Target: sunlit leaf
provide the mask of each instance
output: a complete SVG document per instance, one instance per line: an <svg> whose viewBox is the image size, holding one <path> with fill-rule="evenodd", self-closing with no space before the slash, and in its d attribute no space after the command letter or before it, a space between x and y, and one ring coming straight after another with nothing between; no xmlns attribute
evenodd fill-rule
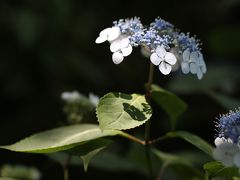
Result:
<svg viewBox="0 0 240 180"><path fill-rule="evenodd" d="M99 125L91 124L82 124L80 125L76 125L68 126L57 128L36 134L22 140L11 145L4 146L0 146L0 148L6 149L19 152L40 153L45 153L56 152L65 150L79 146L89 141L108 136L112 136L124 134L120 131L116 130L107 130L103 131L97 126Z"/></svg>
<svg viewBox="0 0 240 180"><path fill-rule="evenodd" d="M122 130L134 128L143 124L151 117L152 113L151 107L150 106L146 101L145 97L142 95L134 94L128 95L130 94L118 93L108 93L100 99L99 103L97 107L97 115L101 130L114 129Z"/></svg>

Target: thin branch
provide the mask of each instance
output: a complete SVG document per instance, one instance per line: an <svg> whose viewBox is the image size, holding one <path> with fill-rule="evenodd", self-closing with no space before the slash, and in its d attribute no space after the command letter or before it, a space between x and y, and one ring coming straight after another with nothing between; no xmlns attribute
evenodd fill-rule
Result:
<svg viewBox="0 0 240 180"><path fill-rule="evenodd" d="M153 81L154 66L150 61L149 73L148 77L148 81L146 91L146 96L148 103L150 103L151 97L151 88Z"/></svg>
<svg viewBox="0 0 240 180"><path fill-rule="evenodd" d="M71 159L72 156L70 155L68 155L63 165L64 180L69 180L69 169L68 171L69 167L69 166Z"/></svg>
<svg viewBox="0 0 240 180"><path fill-rule="evenodd" d="M165 136L161 136L155 139L151 140L150 141L149 139L148 144L155 144L163 140L170 138L171 137Z"/></svg>
<svg viewBox="0 0 240 180"><path fill-rule="evenodd" d="M136 137L126 133L120 135L122 135L122 136L130 140L140 144L143 145L147 145L144 143L146 142L138 138L136 138Z"/></svg>
<svg viewBox="0 0 240 180"><path fill-rule="evenodd" d="M163 163L163 164L159 172L158 176L156 180L161 180L163 176L165 170L168 165L168 163L167 162Z"/></svg>

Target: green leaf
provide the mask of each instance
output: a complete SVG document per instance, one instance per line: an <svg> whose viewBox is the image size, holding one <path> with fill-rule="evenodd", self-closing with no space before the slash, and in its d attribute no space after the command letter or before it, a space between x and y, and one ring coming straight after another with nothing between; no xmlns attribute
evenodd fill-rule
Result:
<svg viewBox="0 0 240 180"><path fill-rule="evenodd" d="M205 164L204 166L204 170L209 174L207 175L211 178L216 177L222 177L230 179L231 178L234 176L235 176L239 177L239 173L238 168L231 167L227 167L223 166L220 162L214 161L215 162L210 162Z"/></svg>
<svg viewBox="0 0 240 180"><path fill-rule="evenodd" d="M207 142L201 138L191 133L183 131L172 131L174 132L170 132L165 136L170 137L176 137L181 138L195 146L204 152L212 157L212 155L213 147Z"/></svg>
<svg viewBox="0 0 240 180"><path fill-rule="evenodd" d="M208 70L203 79L199 81L196 77L195 75L190 76L192 75L185 76L187 75L178 76L167 85L167 88L171 90L172 91L177 92L182 94L201 93L206 90L220 89L226 92L231 92L236 89L236 84L239 84L240 74L237 66L226 64L223 66L217 66L216 64L213 66L208 67Z"/></svg>
<svg viewBox="0 0 240 180"><path fill-rule="evenodd" d="M99 138L100 139L92 140L74 148L65 151L70 154L80 156L83 162L85 172L86 170L87 172L88 165L93 157L99 152L108 146L112 141L107 139Z"/></svg>
<svg viewBox="0 0 240 180"><path fill-rule="evenodd" d="M166 168L168 168L168 170L172 170L171 174L173 174L177 173L176 171L176 167L177 169L181 168L184 169L184 173L179 173L178 176L179 178L177 179L180 179L180 176L184 176L182 178L186 175L190 177L186 177L183 179L189 179L195 177L193 178L201 177L202 175L200 171L198 169L194 168L194 166L192 162L179 155L169 154L171 153L165 153L157 149L153 148L152 151L157 157L158 159L162 161L162 165L161 168L162 172L165 171Z"/></svg>
<svg viewBox="0 0 240 180"><path fill-rule="evenodd" d="M80 156L83 162L85 173L87 171L88 167L88 165L93 157L97 154L106 147L101 147L99 148L94 150L86 154L87 155Z"/></svg>
<svg viewBox="0 0 240 180"><path fill-rule="evenodd" d="M153 148L152 147L152 152L161 160L165 163L168 164L179 164L183 165L192 166L192 164L188 161L185 160L187 159L184 159L179 156L168 153L165 153L157 149Z"/></svg>
<svg viewBox="0 0 240 180"><path fill-rule="evenodd" d="M148 120L149 120L152 114L152 111L150 106L146 101L145 97L142 95L134 94L130 94L132 95L122 93L118 92L120 93L109 93L102 97L99 102L97 108L97 115L101 130L114 129L121 130L134 128L143 124Z"/></svg>
<svg viewBox="0 0 240 180"><path fill-rule="evenodd" d="M33 167L29 167L22 165L12 165L6 164L2 166L0 172L1 177L4 177L1 179L19 179L32 180L36 180L40 179L41 175L41 172L37 169Z"/></svg>
<svg viewBox="0 0 240 180"><path fill-rule="evenodd" d="M220 104L227 109L234 109L238 107L239 107L240 103L240 101L237 99L235 99L229 96L224 95L224 94L213 92L209 90L210 91L206 91L207 94Z"/></svg>
<svg viewBox="0 0 240 180"><path fill-rule="evenodd" d="M117 172L125 171L126 172L133 171L144 174L146 170L145 166L143 166L138 162L137 162L133 159L125 155L113 153L108 151L103 151L105 152L102 152L91 161L91 167L93 167L97 169L100 169L104 171ZM47 156L56 161L62 164L64 163L68 155L62 152L57 152L59 153L55 153L47 154ZM77 156L73 156L71 159L70 165L71 164L77 166L82 165L82 163Z"/></svg>
<svg viewBox="0 0 240 180"><path fill-rule="evenodd" d="M98 125L92 124L82 124L80 125L74 125L57 128L36 134L22 140L14 144L5 146L0 146L0 148L7 149L13 151L21 152L38 153L48 153L61 151L76 147L81 145L92 140L95 140L102 137L120 135L124 134L123 132L116 130L108 130L102 131L99 127Z"/></svg>
<svg viewBox="0 0 240 180"><path fill-rule="evenodd" d="M104 138L99 138L94 140L88 141L85 143L70 149L68 149L65 151L63 151L69 154L79 156L83 156L96 149L97 149L108 146L108 145L112 143L114 141Z"/></svg>
<svg viewBox="0 0 240 180"><path fill-rule="evenodd" d="M174 94L170 92L163 89L156 85L152 85L152 96L153 100L157 102L157 104L165 110L169 116L171 121L172 127L174 127L176 122L176 120L187 108L187 104L182 100Z"/></svg>

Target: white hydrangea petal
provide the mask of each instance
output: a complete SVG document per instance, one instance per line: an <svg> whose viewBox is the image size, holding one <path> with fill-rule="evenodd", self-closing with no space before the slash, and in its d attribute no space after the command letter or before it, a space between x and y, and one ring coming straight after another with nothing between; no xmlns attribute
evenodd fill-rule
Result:
<svg viewBox="0 0 240 180"><path fill-rule="evenodd" d="M190 71L192 74L196 74L198 70L198 67L196 63L192 63L188 64L190 65Z"/></svg>
<svg viewBox="0 0 240 180"><path fill-rule="evenodd" d="M177 60L177 63L173 65L172 66L172 70L173 72L177 71L180 67L180 64Z"/></svg>
<svg viewBox="0 0 240 180"><path fill-rule="evenodd" d="M181 65L182 72L185 74L188 74L190 72L189 63L185 62L182 62Z"/></svg>
<svg viewBox="0 0 240 180"><path fill-rule="evenodd" d="M152 53L152 55L150 57L151 62L155 65L159 65L162 60L157 54L158 53Z"/></svg>
<svg viewBox="0 0 240 180"><path fill-rule="evenodd" d="M239 152L239 148L235 144L227 142L225 142L215 148L213 151L213 157L217 160L221 161L223 164L224 165L228 167L233 166L234 164L233 157L234 159L235 154Z"/></svg>
<svg viewBox="0 0 240 180"><path fill-rule="evenodd" d="M121 47L120 40L116 40L112 42L110 46L110 48L111 52L115 52L121 49Z"/></svg>
<svg viewBox="0 0 240 180"><path fill-rule="evenodd" d="M64 92L61 94L61 98L65 101L71 103L75 101L77 101L81 99L82 95L77 91L72 91L74 92Z"/></svg>
<svg viewBox="0 0 240 180"><path fill-rule="evenodd" d="M130 55L133 49L131 45L128 46L128 47L121 49L123 56L127 56Z"/></svg>
<svg viewBox="0 0 240 180"><path fill-rule="evenodd" d="M192 52L191 51L190 58L190 62L197 62L199 58L198 53L199 52L194 52L196 51Z"/></svg>
<svg viewBox="0 0 240 180"><path fill-rule="evenodd" d="M190 59L190 51L191 50L188 49L184 50L184 51L182 55L183 59L183 61L189 61Z"/></svg>
<svg viewBox="0 0 240 180"><path fill-rule="evenodd" d="M203 56L201 52L199 52L198 61L197 62L199 66L203 66L205 63L204 64Z"/></svg>
<svg viewBox="0 0 240 180"><path fill-rule="evenodd" d="M225 141L226 143L226 139L224 138L220 138L218 137L214 140L215 146L218 146L224 143Z"/></svg>
<svg viewBox="0 0 240 180"><path fill-rule="evenodd" d="M170 63L168 64L172 65L176 64L177 60L174 54L172 53L166 52L165 58L165 62Z"/></svg>
<svg viewBox="0 0 240 180"><path fill-rule="evenodd" d="M95 41L95 43L99 44L105 42L107 40L107 36L99 36Z"/></svg>
<svg viewBox="0 0 240 180"><path fill-rule="evenodd" d="M108 35L108 39L107 37L108 41L112 41L118 38L120 35L121 34L120 29L119 27L112 27Z"/></svg>
<svg viewBox="0 0 240 180"><path fill-rule="evenodd" d="M199 52L198 63L198 64L201 69L202 73L204 73L205 74L207 70L206 65L204 61L203 56L201 52Z"/></svg>
<svg viewBox="0 0 240 180"><path fill-rule="evenodd" d="M116 52L114 52L112 56L112 59L115 64L119 64L123 61L124 57L122 53L118 51Z"/></svg>
<svg viewBox="0 0 240 180"><path fill-rule="evenodd" d="M159 69L162 74L167 75L171 72L172 68L171 65L168 64L163 61L162 61L159 66Z"/></svg>
<svg viewBox="0 0 240 180"><path fill-rule="evenodd" d="M205 62L203 66L201 66L201 71L205 74L207 71L206 65Z"/></svg>
<svg viewBox="0 0 240 180"><path fill-rule="evenodd" d="M165 56L167 52L166 51L164 47L162 46L158 46L156 50L157 55L161 58L164 59Z"/></svg>
<svg viewBox="0 0 240 180"><path fill-rule="evenodd" d="M203 76L203 74L200 68L198 68L197 72L197 76L199 80L201 80Z"/></svg>
<svg viewBox="0 0 240 180"><path fill-rule="evenodd" d="M234 164L238 167L240 167L240 152L239 152L235 154L233 160Z"/></svg>
<svg viewBox="0 0 240 180"><path fill-rule="evenodd" d="M99 36L104 37L104 35L107 39L107 37L110 32L112 28L107 28L103 30L102 30L99 35Z"/></svg>
<svg viewBox="0 0 240 180"><path fill-rule="evenodd" d="M128 47L128 46L130 43L129 39L126 37L127 38L123 38L120 43L121 48L125 48Z"/></svg>
<svg viewBox="0 0 240 180"><path fill-rule="evenodd" d="M92 93L89 93L89 99L91 103L95 106L97 106L97 105L99 101L99 96L96 95Z"/></svg>

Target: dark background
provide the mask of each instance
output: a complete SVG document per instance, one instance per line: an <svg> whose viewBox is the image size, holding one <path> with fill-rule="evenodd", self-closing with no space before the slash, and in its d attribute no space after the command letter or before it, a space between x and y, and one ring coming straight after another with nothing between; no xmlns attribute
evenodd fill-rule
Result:
<svg viewBox="0 0 240 180"><path fill-rule="evenodd" d="M88 1L76 0L26 0L22 1L16 0L0 0L0 95L1 99L0 124L0 144L10 144L33 133L55 127L66 118L62 111L62 102L60 98L61 92L76 90L87 95L92 92L101 96L110 91L119 91L127 93L144 93L144 84L147 80L149 60L142 57L137 49L119 65L113 65L111 58L111 54L107 43L99 45L95 44L95 40L101 30L112 25L112 21L124 18L139 16L145 25L149 24L158 16L172 23L184 32L191 32L192 35L196 34L202 43L202 49L208 70L207 75L200 81L191 75L183 76L180 71L173 73L169 76L164 76L155 68L154 82L159 85L176 93L188 103L189 109L182 117L178 123L177 129L189 130L213 144L214 132L214 121L217 116L239 106L240 92L240 68L240 24L239 20L240 10L240 1L234 0L189 1L185 0L179 1L175 0L121 1L106 1L92 0ZM45 156L21 154L0 150L0 166L5 163L33 165L41 169L44 175L44 179L61 179L61 167L48 160ZM73 168L72 173L87 179L93 179L94 175L107 178L137 176L130 173L110 173L91 168L87 175L77 169ZM152 137L158 136L168 128L167 122L158 122L160 118L167 119L165 114L160 110L155 110L154 125L152 131ZM166 151L171 150L171 145L164 147Z"/></svg>

